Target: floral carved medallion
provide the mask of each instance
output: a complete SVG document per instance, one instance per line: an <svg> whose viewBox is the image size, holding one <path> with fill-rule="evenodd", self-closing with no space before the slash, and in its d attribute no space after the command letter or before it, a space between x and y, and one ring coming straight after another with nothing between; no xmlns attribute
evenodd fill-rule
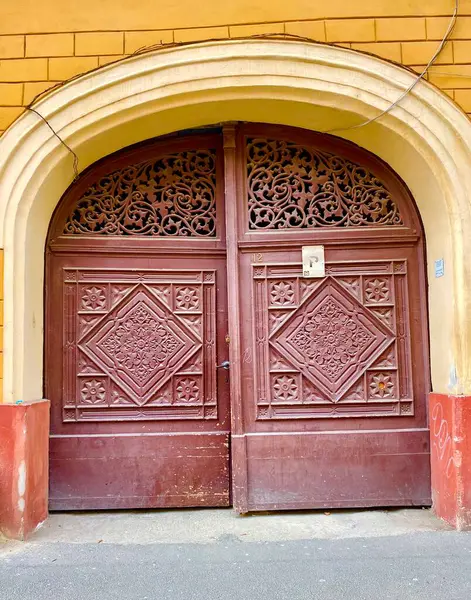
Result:
<svg viewBox="0 0 471 600"><path fill-rule="evenodd" d="M90 311L104 309L106 306L106 297L103 289L97 286L93 286L84 290L81 301L82 305L82 309Z"/></svg>
<svg viewBox="0 0 471 600"><path fill-rule="evenodd" d="M290 341L294 345L314 363L318 366L330 381L334 382L346 372L351 365L357 362L375 337L360 320L354 314L348 312L342 304L333 298L328 298L317 310L309 314L290 337Z"/></svg>
<svg viewBox="0 0 471 600"><path fill-rule="evenodd" d="M89 379L91 380L84 381L81 390L81 402L85 404L99 404L105 401L106 393L106 389L102 381L95 379Z"/></svg>
<svg viewBox="0 0 471 600"><path fill-rule="evenodd" d="M156 369L162 369L171 358L181 348L183 344L162 321L158 321L142 301L127 314L126 320L116 322L114 326L102 339L99 343L100 347L112 361L127 373L129 377L141 386L145 385Z"/></svg>
<svg viewBox="0 0 471 600"><path fill-rule="evenodd" d="M111 310L106 319L98 322L86 335L81 345L81 349L132 398L139 404L145 403L157 390L178 368L181 364L195 349L195 341L174 317L167 306L153 298L154 297L139 287Z"/></svg>
<svg viewBox="0 0 471 600"><path fill-rule="evenodd" d="M329 398L331 402L336 402L358 378L380 355L393 338L376 316L367 309L332 278L327 278L314 294L308 297L307 301L299 306L274 334L270 344L295 368ZM279 390L274 389L275 398L279 396Z"/></svg>

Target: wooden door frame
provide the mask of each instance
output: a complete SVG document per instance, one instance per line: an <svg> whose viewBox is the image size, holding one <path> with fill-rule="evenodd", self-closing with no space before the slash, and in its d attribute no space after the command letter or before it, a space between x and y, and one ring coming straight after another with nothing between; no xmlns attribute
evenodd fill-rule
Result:
<svg viewBox="0 0 471 600"><path fill-rule="evenodd" d="M247 497L248 485L246 435L244 435L242 401L241 370L240 308L239 262L238 251L238 216L239 212L237 199L237 160L236 156L237 124L226 124L223 129L224 166L226 221L226 233L228 309L228 318L230 342L229 348L230 364L231 438L232 494L233 508L240 514L246 513L248 509Z"/></svg>

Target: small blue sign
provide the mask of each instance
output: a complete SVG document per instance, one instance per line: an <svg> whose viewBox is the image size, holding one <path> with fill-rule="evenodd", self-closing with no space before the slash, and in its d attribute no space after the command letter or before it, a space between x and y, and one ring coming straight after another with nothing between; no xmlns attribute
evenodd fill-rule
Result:
<svg viewBox="0 0 471 600"><path fill-rule="evenodd" d="M435 260L435 276L436 278L443 277L444 275L444 259L442 258L443 259Z"/></svg>

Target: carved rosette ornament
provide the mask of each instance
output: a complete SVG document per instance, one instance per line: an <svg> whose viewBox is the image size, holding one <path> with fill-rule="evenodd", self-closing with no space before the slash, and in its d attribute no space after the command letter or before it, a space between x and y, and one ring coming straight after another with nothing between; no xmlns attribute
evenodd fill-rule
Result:
<svg viewBox="0 0 471 600"><path fill-rule="evenodd" d="M165 155L160 158L128 166L101 177L76 201L67 219L63 234L155 236L214 237L216 233L216 154L214 150L197 150Z"/></svg>
<svg viewBox="0 0 471 600"><path fill-rule="evenodd" d="M249 230L300 228L333 227L395 226L404 224L399 209L385 183L367 168L342 157L310 147L305 147L288 141L256 138L248 140L246 149L249 223Z"/></svg>

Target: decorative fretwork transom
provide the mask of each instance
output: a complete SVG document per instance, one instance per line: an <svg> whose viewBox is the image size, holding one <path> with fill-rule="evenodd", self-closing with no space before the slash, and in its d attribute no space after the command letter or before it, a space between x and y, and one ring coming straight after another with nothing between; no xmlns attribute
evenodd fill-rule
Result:
<svg viewBox="0 0 471 600"><path fill-rule="evenodd" d="M100 178L76 201L67 219L63 233L67 235L113 235L215 237L216 231L216 150L196 150L164 155L159 158L127 166Z"/></svg>
<svg viewBox="0 0 471 600"><path fill-rule="evenodd" d="M246 140L249 230L270 229L336 227L393 226L404 225L397 205L385 183L367 168L337 155L325 151L299 145L288 141L256 138Z"/></svg>

